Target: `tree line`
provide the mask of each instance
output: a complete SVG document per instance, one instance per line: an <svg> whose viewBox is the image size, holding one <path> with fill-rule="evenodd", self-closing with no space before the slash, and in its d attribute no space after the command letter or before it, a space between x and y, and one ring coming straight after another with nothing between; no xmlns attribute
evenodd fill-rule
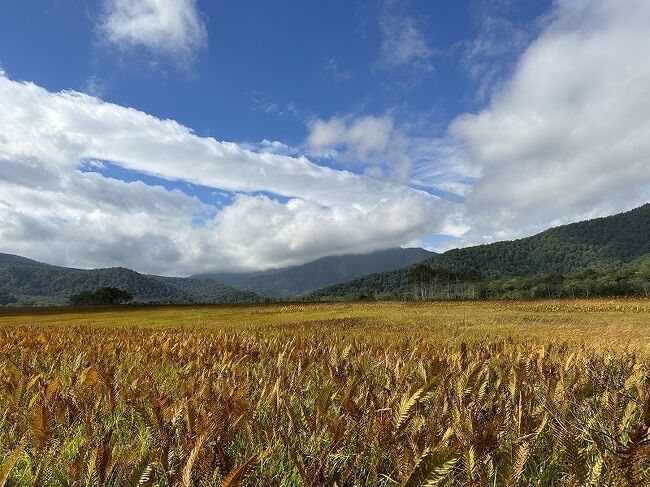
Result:
<svg viewBox="0 0 650 487"><path fill-rule="evenodd" d="M416 300L520 299L616 296L650 296L650 253L626 263L597 264L581 269L562 272L542 272L534 274L504 274L497 276L481 272L474 268L458 268L435 265L430 261L413 266L404 271L397 271L374 274L368 277L342 283L317 291L307 296L302 300L362 300L385 299Z"/></svg>
<svg viewBox="0 0 650 487"><path fill-rule="evenodd" d="M608 266L589 268L567 273L552 272L525 276L510 276L488 279L475 269L462 270L458 271L422 264L412 267L407 274L412 285L412 298L420 300L440 300L502 298L510 299L615 296L650 296L650 255L648 257L624 266Z"/></svg>

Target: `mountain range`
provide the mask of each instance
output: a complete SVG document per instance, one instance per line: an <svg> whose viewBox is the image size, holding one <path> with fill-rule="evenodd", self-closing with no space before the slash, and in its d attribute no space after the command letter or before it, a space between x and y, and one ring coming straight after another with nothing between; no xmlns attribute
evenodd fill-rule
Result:
<svg viewBox="0 0 650 487"><path fill-rule="evenodd" d="M18 256L7 254L0 254L0 305L49 306L65 305L72 295L85 291L91 291L104 287L114 287L130 292L138 303L189 303L193 302L216 303L255 302L261 300L260 296L249 291L242 291L209 279L175 278L141 274L126 268L114 268L86 270L55 266Z"/></svg>
<svg viewBox="0 0 650 487"><path fill-rule="evenodd" d="M330 284L380 271L397 269L430 257L434 253L418 248L398 248L359 255L329 256L303 265L254 273L228 274L205 274L183 278L142 274L122 267L104 269L86 270L56 266L9 254L0 254L0 305L27 306L54 306L66 304L72 295L85 291L92 291L104 287L114 287L131 293L137 303L238 303L255 302L270 298L289 298Z"/></svg>
<svg viewBox="0 0 650 487"><path fill-rule="evenodd" d="M212 273L196 275L195 278L207 278L240 289L249 291L272 298L289 298L336 283L379 272L389 271L405 267L427 259L436 254L421 248L395 248L359 255L328 256L302 265L260 272L244 273Z"/></svg>
<svg viewBox="0 0 650 487"><path fill-rule="evenodd" d="M71 295L104 287L114 287L130 292L139 303L220 303L255 302L270 299L332 300L377 298L396 299L447 299L489 297L514 298L632 294L650 294L650 203L632 211L552 228L531 237L451 250L437 254L418 248L397 248L359 255L329 256L301 265L281 269L243 273L207 273L184 278L166 277L143 274L124 268L85 270L50 265L16 255L0 254L0 305L64 305Z"/></svg>

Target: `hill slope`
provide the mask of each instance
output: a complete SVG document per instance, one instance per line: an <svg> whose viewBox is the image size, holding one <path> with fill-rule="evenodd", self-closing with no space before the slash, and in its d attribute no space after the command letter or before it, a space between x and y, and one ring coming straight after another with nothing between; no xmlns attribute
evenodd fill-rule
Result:
<svg viewBox="0 0 650 487"><path fill-rule="evenodd" d="M9 254L0 254L0 305L61 305L66 303L69 297L82 291L90 291L103 287L117 287L133 294L137 302L183 303L193 302L214 303L249 302L259 300L259 296L247 291L241 291L208 279L171 278L140 274L132 270L120 268L85 270L55 266Z"/></svg>
<svg viewBox="0 0 650 487"><path fill-rule="evenodd" d="M294 296L338 282L378 272L394 270L420 262L435 254L420 248L396 248L360 255L328 256L303 265L282 269L263 272L238 274L203 274L192 277L209 278L240 289L252 291L260 295L278 298Z"/></svg>
<svg viewBox="0 0 650 487"><path fill-rule="evenodd" d="M636 275L645 271L650 253L650 203L626 213L555 227L528 238L452 250L434 256L425 262L431 269L444 269L448 280L462 280L462 274L470 270L479 271L483 285L499 283L512 276L527 277L530 284L556 274L555 279L575 278L583 281L587 279L614 278L616 272L627 272ZM332 298L349 297L366 293L371 286L379 292L397 294L412 293L415 284L411 275L413 269L405 268L396 271L376 274L323 288L311 294L313 298ZM590 277L579 273L586 270L597 273Z"/></svg>

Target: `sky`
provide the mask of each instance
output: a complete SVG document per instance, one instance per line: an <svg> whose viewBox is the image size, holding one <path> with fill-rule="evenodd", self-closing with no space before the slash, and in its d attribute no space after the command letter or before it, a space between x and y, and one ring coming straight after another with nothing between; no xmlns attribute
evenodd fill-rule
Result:
<svg viewBox="0 0 650 487"><path fill-rule="evenodd" d="M398 246L422 246L436 251L532 235L551 226L628 210L650 201L650 4L647 0L377 0L373 1L157 0L4 0L0 5L0 250L55 264L85 268L123 266L147 273L182 275L211 271L243 271L296 265L328 255L360 253Z"/></svg>

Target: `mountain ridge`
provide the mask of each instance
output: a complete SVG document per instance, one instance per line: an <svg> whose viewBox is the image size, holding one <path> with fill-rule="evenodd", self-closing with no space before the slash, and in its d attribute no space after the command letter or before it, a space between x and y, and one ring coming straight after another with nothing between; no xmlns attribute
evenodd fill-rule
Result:
<svg viewBox="0 0 650 487"><path fill-rule="evenodd" d="M61 305L66 304L70 296L85 291L93 291L102 287L115 287L133 293L136 302L181 304L195 302L214 303L253 302L261 300L260 296L248 291L242 291L207 279L176 278L142 274L128 268L120 267L87 270L53 265L16 255L0 253L0 304L21 305Z"/></svg>
<svg viewBox="0 0 650 487"><path fill-rule="evenodd" d="M644 256L650 255L650 203L631 210L617 214L553 227L531 236L513 240L454 249L436 255L424 262L431 269L444 269L457 275L472 270L479 272L485 282L503 280L507 278L521 278L554 274L572 274L588 269L607 268L609 276L615 274L611 267L627 265L626 270L637 272L629 267L635 262L645 270ZM378 292L404 297L415 286L410 275L413 271L413 266L395 271L374 274L325 287L311 293L306 297L311 299L338 298L366 293L370 286Z"/></svg>
<svg viewBox="0 0 650 487"><path fill-rule="evenodd" d="M363 254L351 254L339 256L328 256L300 265L265 271L245 273L216 273L198 274L191 277L198 278L210 278L239 289L251 291L261 295L273 298L290 298L322 287L326 285L381 271L388 271L404 267L424 260L435 254L422 248L394 248Z"/></svg>

